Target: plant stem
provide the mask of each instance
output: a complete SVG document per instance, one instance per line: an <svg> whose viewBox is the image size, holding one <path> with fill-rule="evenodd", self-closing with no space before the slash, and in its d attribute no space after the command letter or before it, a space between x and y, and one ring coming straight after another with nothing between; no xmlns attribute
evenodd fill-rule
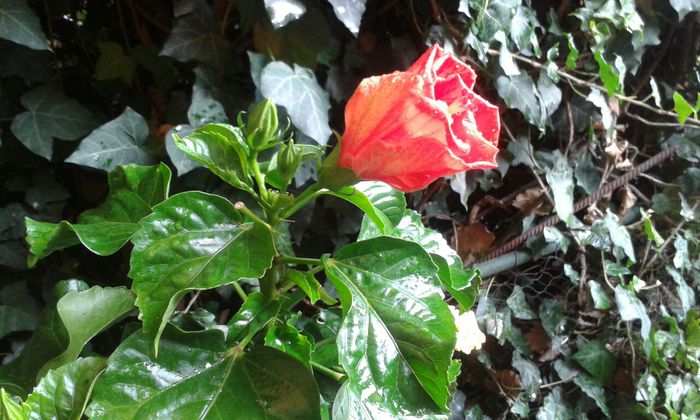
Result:
<svg viewBox="0 0 700 420"><path fill-rule="evenodd" d="M250 166L252 168L254 177L257 183L260 194L263 201L267 200L269 196L267 189L265 185L265 180L264 176L260 170L257 159L257 152L251 157Z"/></svg>
<svg viewBox="0 0 700 420"><path fill-rule="evenodd" d="M243 301L247 300L248 296L237 281L231 284L233 285L234 290Z"/></svg>
<svg viewBox="0 0 700 420"><path fill-rule="evenodd" d="M259 280L260 290L267 300L270 301L277 299L279 292L277 289L277 279L279 271L282 268L278 265L274 265L269 269L267 270L263 276Z"/></svg>
<svg viewBox="0 0 700 420"><path fill-rule="evenodd" d="M239 201L235 203L234 208L247 216L254 221L263 225L270 229L272 228L267 222L262 219L249 209L244 203Z"/></svg>
<svg viewBox="0 0 700 420"><path fill-rule="evenodd" d="M304 258L284 256L280 256L277 260L279 263L297 265L321 265L321 259L311 258Z"/></svg>
<svg viewBox="0 0 700 420"><path fill-rule="evenodd" d="M327 376L339 382L344 381L345 375L341 373L321 365L313 361L309 361L311 365L314 370Z"/></svg>
<svg viewBox="0 0 700 420"><path fill-rule="evenodd" d="M316 182L310 186L302 193L295 199L291 206L286 209L282 214L282 218L286 219L295 213L310 201L316 197L324 192L323 187L320 183Z"/></svg>

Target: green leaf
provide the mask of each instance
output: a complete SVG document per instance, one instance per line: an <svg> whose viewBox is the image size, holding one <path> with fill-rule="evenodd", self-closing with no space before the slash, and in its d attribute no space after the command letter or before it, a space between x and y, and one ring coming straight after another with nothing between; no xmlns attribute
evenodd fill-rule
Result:
<svg viewBox="0 0 700 420"><path fill-rule="evenodd" d="M94 388L93 401L86 412L89 417L95 419L125 420L129 419L174 418L222 419L234 417L245 419L320 419L319 391L312 374L302 363L280 351L260 346L249 352L227 348L221 332L214 330L192 333L186 333L169 326L162 335L161 353L156 359L153 355L150 333L137 332L124 341L109 358L107 370L99 378Z"/></svg>
<svg viewBox="0 0 700 420"><path fill-rule="evenodd" d="M593 280L589 280L587 284L588 284L594 304L595 309L602 310L606 310L610 308L610 302L607 294L601 285L597 282Z"/></svg>
<svg viewBox="0 0 700 420"><path fill-rule="evenodd" d="M537 126L541 130L545 129L542 120L542 114L538 94L533 79L525 72L514 76L500 76L496 81L496 86L500 97L503 98L509 108L514 108L519 110L529 122Z"/></svg>
<svg viewBox="0 0 700 420"><path fill-rule="evenodd" d="M473 305L478 294L478 288L481 281L479 270L464 270L461 258L449 245L440 233L424 226L420 214L410 210L404 210L403 217L393 229L386 233L382 233L367 217L364 220L357 240L369 239L383 234L417 243L425 250L430 253L434 263L438 266L440 279L443 285L448 291L459 303L462 312L470 309Z"/></svg>
<svg viewBox="0 0 700 420"><path fill-rule="evenodd" d="M2 388L0 386L0 418L4 420L25 420L28 416L28 410L24 408L19 404L13 400L11 396Z"/></svg>
<svg viewBox="0 0 700 420"><path fill-rule="evenodd" d="M680 93L674 91L673 95L674 107L676 113L678 117L678 120L681 125L684 125L686 120L695 112L693 108L685 99Z"/></svg>
<svg viewBox="0 0 700 420"><path fill-rule="evenodd" d="M576 68L576 64L579 55L579 51L576 47L573 37L571 33L566 33L567 40L567 44L569 51L566 58L566 65L568 69L572 70Z"/></svg>
<svg viewBox="0 0 700 420"><path fill-rule="evenodd" d="M174 139L176 146L191 158L207 167L215 174L234 187L245 190L251 190L252 180L248 172L248 161L249 149L239 128L226 124L209 124L195 130L182 138L175 135Z"/></svg>
<svg viewBox="0 0 700 420"><path fill-rule="evenodd" d="M618 284L615 289L615 294L616 302L622 321L632 321L638 319L641 321L641 331L642 337L646 340L648 339L651 328L651 322L643 303L637 298L633 292L623 286Z"/></svg>
<svg viewBox="0 0 700 420"><path fill-rule="evenodd" d="M275 251L272 234L268 227L255 223L245 222L230 202L221 197L199 192L186 192L174 196L155 206L152 214L141 220L139 229L132 238L133 250L129 275L133 280L133 288L137 294L137 305L140 310L145 332L155 337L156 349L159 336L180 299L188 290L205 290L232 283L242 278L258 278L271 266Z"/></svg>
<svg viewBox="0 0 700 420"><path fill-rule="evenodd" d="M616 366L616 362L614 356L606 350L605 345L601 340L593 340L583 344L579 349L577 353L574 354L572 358L587 371L591 374L596 381L601 385L607 383L614 373Z"/></svg>
<svg viewBox="0 0 700 420"><path fill-rule="evenodd" d="M30 294L26 282L22 281L8 284L0 288L0 339L13 332L20 331L33 331L38 321L38 315L39 311L38 306L34 299Z"/></svg>
<svg viewBox="0 0 700 420"><path fill-rule="evenodd" d="M700 5L693 0L670 0L671 5L678 13L679 17L679 21L683 20L686 15L694 11L700 11Z"/></svg>
<svg viewBox="0 0 700 420"><path fill-rule="evenodd" d="M512 366L518 371L524 391L531 395L538 392L539 389L542 382L539 369L536 364L529 360L523 358L519 352L514 351L512 357Z"/></svg>
<svg viewBox="0 0 700 420"><path fill-rule="evenodd" d="M537 315L529 306L526 301L524 293L521 287L515 284L513 291L509 297L506 302L508 306L512 310L515 317L519 319L529 320L533 320L538 319Z"/></svg>
<svg viewBox="0 0 700 420"><path fill-rule="evenodd" d="M300 18L306 12L306 8L303 3L298 0L264 0L265 7L271 22L276 29L280 28L291 22Z"/></svg>
<svg viewBox="0 0 700 420"><path fill-rule="evenodd" d="M126 54L120 44L113 42L98 42L98 46L100 53L95 68L95 76L98 81L113 80L122 80L126 85L131 85L136 69L136 63L133 58Z"/></svg>
<svg viewBox="0 0 700 420"><path fill-rule="evenodd" d="M620 222L618 217L608 209L604 219L604 223L609 233L612 243L616 246L622 249L627 256L632 262L636 262L634 251L634 249L629 231Z"/></svg>
<svg viewBox="0 0 700 420"><path fill-rule="evenodd" d="M30 418L49 419L80 419L86 406L94 382L97 377L106 367L106 360L98 357L89 357L75 360L47 373L40 381L32 393L27 399L25 404L31 410Z"/></svg>
<svg viewBox="0 0 700 420"><path fill-rule="evenodd" d="M598 171L592 160L591 154L587 152L576 161L574 172L576 180L576 184L584 190L588 195L592 195L597 190L601 180L601 176Z"/></svg>
<svg viewBox="0 0 700 420"><path fill-rule="evenodd" d="M362 413L371 413L376 416L425 415L444 410L450 394L448 372L456 338L456 330L452 316L440 292L436 267L427 253L416 243L386 237L380 237L355 243L341 249L337 256L324 262L326 273L338 291L344 312L344 320L337 339L339 359L349 378L341 391L348 399L359 403L345 406L351 416L362 417Z"/></svg>
<svg viewBox="0 0 700 420"><path fill-rule="evenodd" d="M23 395L29 392L36 383L37 379L43 376L47 370L59 367L76 359L87 342L96 335L121 319L134 309L134 295L125 288L104 288L95 286L85 291L70 291L58 300L55 307L51 306L44 310L39 325L17 359L0 368L0 387L13 386L17 394Z"/></svg>
<svg viewBox="0 0 700 420"><path fill-rule="evenodd" d="M329 0L337 17L348 29L351 33L357 37L359 30L362 17L366 7L366 0Z"/></svg>
<svg viewBox="0 0 700 420"><path fill-rule="evenodd" d="M304 335L301 335L297 329L290 325L278 322L272 325L266 334L264 342L266 346L274 348L292 356L300 361L311 371L310 359L311 360L312 345Z"/></svg>
<svg viewBox="0 0 700 420"><path fill-rule="evenodd" d="M568 420L574 418L573 412L566 401L563 394L563 390L561 386L557 386L551 390L551 391L544 399L544 401L541 407L538 411L536 417L537 420Z"/></svg>
<svg viewBox="0 0 700 420"><path fill-rule="evenodd" d="M572 226L574 221L573 210L573 197L574 189L573 172L566 158L557 149L553 154L553 166L546 169L546 180L552 190L556 213L568 226Z"/></svg>
<svg viewBox="0 0 700 420"><path fill-rule="evenodd" d="M178 19L163 47L160 54L174 59L181 62L197 61L213 65L219 68L224 69L232 65L232 57L229 43L219 35L219 22L209 6L204 6Z"/></svg>
<svg viewBox="0 0 700 420"><path fill-rule="evenodd" d="M265 298L263 294L259 292L251 293L236 314L231 319L227 324L228 328L227 343L232 344L238 342L247 337L251 337L267 325L269 321L275 318L281 309L282 303L281 299L269 301Z"/></svg>
<svg viewBox="0 0 700 420"><path fill-rule="evenodd" d="M120 249L138 229L138 222L151 212L151 207L165 199L168 194L171 173L168 167L162 163L156 166L143 166L133 165L119 166L109 173L108 178L110 193L104 203L95 209L83 212L78 218L78 223L72 224L66 221L56 224L37 221L27 218L25 222L27 236L26 240L30 248L29 267L33 266L37 261L46 257L55 251L81 243L92 252L101 255L111 255Z"/></svg>
<svg viewBox="0 0 700 420"><path fill-rule="evenodd" d="M128 106L119 117L99 127L83 140L77 150L66 159L67 162L106 171L111 171L118 165L133 163L136 164L147 165L155 163L154 159L146 148L149 132L147 121Z"/></svg>
<svg viewBox="0 0 700 420"><path fill-rule="evenodd" d="M195 82L192 89L192 98L187 113L189 124L193 127L198 128L206 124L213 123L225 123L229 120L222 104L214 98L213 93L215 88L207 77L206 72L202 70L202 67L198 67L195 71Z"/></svg>
<svg viewBox="0 0 700 420"><path fill-rule="evenodd" d="M265 66L261 75L260 89L263 96L270 99L278 105L284 106L288 113L293 124L305 134L312 138L320 145L325 145L331 134L328 117L330 106L328 93L320 87L312 70L294 64L293 68L282 62L274 61Z"/></svg>
<svg viewBox="0 0 700 420"><path fill-rule="evenodd" d="M41 27L39 19L27 4L26 0L0 0L0 37L25 46L35 50L49 50L48 43Z"/></svg>
<svg viewBox="0 0 700 420"><path fill-rule="evenodd" d="M353 187L345 187L337 191L324 190L324 194L331 195L343 199L353 204L363 211L376 225L382 233L387 234L392 228L392 223L382 211L375 207L373 202L360 190Z"/></svg>
<svg viewBox="0 0 700 420"><path fill-rule="evenodd" d="M664 244L664 240L655 228L650 216L652 212L650 211L646 211L642 209L641 212L643 224L644 231L648 239L652 241L656 246L657 248Z"/></svg>
<svg viewBox="0 0 700 420"><path fill-rule="evenodd" d="M328 294L312 273L295 270L288 270L286 275L288 280L290 280L301 289L302 289L312 303L315 304L319 299L329 305L333 305L338 302Z"/></svg>
<svg viewBox="0 0 700 420"><path fill-rule="evenodd" d="M594 57L599 66L599 75L608 94L611 96L617 93L621 93L622 91L621 78L617 71L610 65L606 62L600 50L595 52Z"/></svg>
<svg viewBox="0 0 700 420"><path fill-rule="evenodd" d="M385 215L392 225L396 226L403 219L406 208L406 200L403 193L387 184L380 181L362 181L353 186L365 195L372 203L374 207L381 211Z"/></svg>
<svg viewBox="0 0 700 420"><path fill-rule="evenodd" d="M12 132L22 144L34 153L47 159L51 158L53 147L52 139L56 138L69 141L76 140L94 128L96 122L89 111L76 101L67 97L50 85L45 85L24 93L21 98L21 103L28 110L14 117L11 127Z"/></svg>
<svg viewBox="0 0 700 420"><path fill-rule="evenodd" d="M570 367L567 363L561 360L557 360L554 364L554 367L557 373L562 380L568 380L573 376L574 383L589 397L594 400L595 403L608 418L610 417L610 411L606 402L605 391L603 387L586 374Z"/></svg>

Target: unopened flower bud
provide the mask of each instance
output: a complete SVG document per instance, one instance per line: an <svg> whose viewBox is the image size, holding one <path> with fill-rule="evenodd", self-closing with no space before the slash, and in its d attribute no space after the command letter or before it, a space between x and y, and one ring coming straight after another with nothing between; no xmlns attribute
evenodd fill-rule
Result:
<svg viewBox="0 0 700 420"><path fill-rule="evenodd" d="M295 146L293 140L290 139L289 142L282 145L277 155L277 167L283 179L288 182L293 177L301 163L303 158L301 149Z"/></svg>
<svg viewBox="0 0 700 420"><path fill-rule="evenodd" d="M278 119L276 106L270 99L264 99L251 110L246 127L246 138L249 145L256 149L261 149L270 142L275 139L278 128Z"/></svg>

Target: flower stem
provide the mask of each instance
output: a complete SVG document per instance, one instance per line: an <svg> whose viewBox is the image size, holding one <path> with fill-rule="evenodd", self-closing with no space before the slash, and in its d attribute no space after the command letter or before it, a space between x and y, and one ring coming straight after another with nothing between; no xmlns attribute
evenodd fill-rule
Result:
<svg viewBox="0 0 700 420"><path fill-rule="evenodd" d="M321 365L313 361L309 361L311 365L314 370L327 376L339 382L343 381L345 379L345 375L341 373Z"/></svg>
<svg viewBox="0 0 700 420"><path fill-rule="evenodd" d="M265 185L265 180L264 176L261 171L257 159L257 152L251 157L250 164L251 169L252 167L254 177L257 183L259 192L260 192L260 196L263 201L267 200L269 196L267 189Z"/></svg>
<svg viewBox="0 0 700 420"><path fill-rule="evenodd" d="M234 208L242 213L247 216L255 222L261 224L269 229L272 227L265 221L258 216L247 207L244 203L239 201L235 203Z"/></svg>
<svg viewBox="0 0 700 420"><path fill-rule="evenodd" d="M324 192L323 187L320 183L316 182L310 186L302 193L295 199L291 206L286 209L282 214L282 218L286 219L288 218L299 210L310 201L318 196Z"/></svg>

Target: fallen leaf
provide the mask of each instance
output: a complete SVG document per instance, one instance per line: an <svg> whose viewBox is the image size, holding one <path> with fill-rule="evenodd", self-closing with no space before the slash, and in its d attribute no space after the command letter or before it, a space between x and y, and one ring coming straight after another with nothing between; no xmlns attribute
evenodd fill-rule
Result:
<svg viewBox="0 0 700 420"><path fill-rule="evenodd" d="M628 212L637 202L637 197L632 192L629 186L624 186L616 191L616 197L620 204L617 213L618 217L623 218Z"/></svg>
<svg viewBox="0 0 700 420"><path fill-rule="evenodd" d="M479 223L473 223L466 226L458 226L453 237L453 246L457 251L460 257L464 259L473 254L482 254L488 251L495 240L495 235L491 232L483 225Z"/></svg>
<svg viewBox="0 0 700 420"><path fill-rule="evenodd" d="M530 349L535 353L541 353L549 349L551 345L551 340L542 326L540 322L534 321L532 328L528 332L524 333L524 338L528 341Z"/></svg>
<svg viewBox="0 0 700 420"><path fill-rule="evenodd" d="M490 392L497 395L502 395L504 392L509 398L514 398L521 392L521 381L518 374L511 370L494 370L491 375L486 376L484 380L484 387Z"/></svg>
<svg viewBox="0 0 700 420"><path fill-rule="evenodd" d="M528 215L532 212L539 216L550 215L552 208L548 201L545 200L544 193L540 187L534 187L526 190L516 196L512 203L512 206L520 210L525 214Z"/></svg>

